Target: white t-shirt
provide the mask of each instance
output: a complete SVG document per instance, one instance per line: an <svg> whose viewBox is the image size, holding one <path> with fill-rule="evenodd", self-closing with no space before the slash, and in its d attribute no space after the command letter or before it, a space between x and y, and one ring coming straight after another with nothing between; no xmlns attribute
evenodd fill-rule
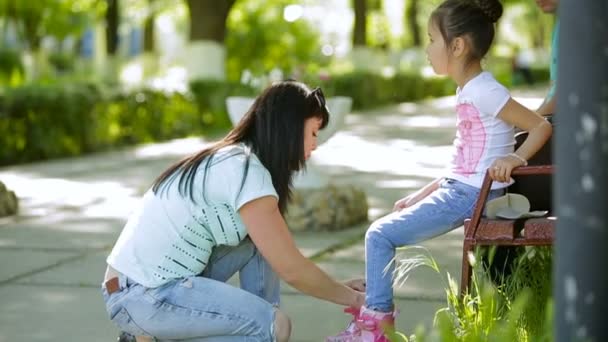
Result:
<svg viewBox="0 0 608 342"><path fill-rule="evenodd" d="M495 159L513 152L515 143L513 126L496 117L510 98L510 94L506 88L496 81L492 74L488 72L483 72L467 82L462 89L457 88L457 128L456 137L453 142L454 152L447 177L457 180L466 184L480 188L486 171ZM510 183L494 182L492 188L497 189L507 187Z"/></svg>
<svg viewBox="0 0 608 342"><path fill-rule="evenodd" d="M171 183L165 183L166 187L158 190L156 195L151 189L146 192L139 206L130 217L107 260L108 264L140 284L152 288L160 286L172 279L186 277L199 274L203 271L214 247L220 245L237 246L248 234L238 212L243 205L252 200L266 196L278 197L272 183L271 175L254 154L250 154L247 176L243 185L246 157L244 145L236 145L222 149L216 153L208 167L206 178L203 185L203 176L208 159L203 161L197 171L194 182L193 192L194 202L187 196L180 195L178 190L179 178L175 177ZM206 201L203 197L204 190Z"/></svg>

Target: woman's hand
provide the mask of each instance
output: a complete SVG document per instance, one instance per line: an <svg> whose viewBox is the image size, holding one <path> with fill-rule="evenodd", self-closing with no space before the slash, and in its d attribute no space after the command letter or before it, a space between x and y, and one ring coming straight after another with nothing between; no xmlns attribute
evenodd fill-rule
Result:
<svg viewBox="0 0 608 342"><path fill-rule="evenodd" d="M268 262L272 268L280 278L293 287L302 292L340 305L351 306L358 309L365 303L365 294L333 279L313 262L304 256L298 248L279 210L277 198L271 196L266 196L248 202L240 208L239 213L251 239L260 253ZM360 288L361 284L355 281L351 284ZM267 233L272 230L272 234Z"/></svg>
<svg viewBox="0 0 608 342"><path fill-rule="evenodd" d="M525 165L523 161L516 157L511 155L506 156L502 157L495 160L490 167L489 170L490 177L495 181L501 182L505 183L510 181L511 174L514 168Z"/></svg>
<svg viewBox="0 0 608 342"><path fill-rule="evenodd" d="M366 286L365 279L359 278L355 279L353 279L345 281L344 284L352 289L353 289L359 292L365 292L366 288Z"/></svg>
<svg viewBox="0 0 608 342"><path fill-rule="evenodd" d="M350 306L358 310L360 310L361 307L365 305L365 293L356 291L352 291L355 293L355 298L353 302Z"/></svg>

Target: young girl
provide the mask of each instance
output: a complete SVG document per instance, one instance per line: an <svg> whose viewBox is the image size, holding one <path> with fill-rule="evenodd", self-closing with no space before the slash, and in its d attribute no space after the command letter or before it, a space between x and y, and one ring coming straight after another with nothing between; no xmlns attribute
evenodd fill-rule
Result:
<svg viewBox="0 0 608 342"><path fill-rule="evenodd" d="M293 173L302 168L316 146L318 131L327 125L329 115L321 89L310 90L302 83L287 81L272 85L261 94L240 122L224 139L172 165L159 176L152 187L144 196L140 206L129 219L108 258L102 291L109 317L120 329L145 341L155 339L177 341L287 341L290 334L290 320L279 308L279 277L303 293L338 304L359 309L364 301L364 294L354 289L362 289L357 281L342 284L332 279L298 250L282 216L290 196ZM224 283L238 271L241 289Z"/></svg>
<svg viewBox="0 0 608 342"><path fill-rule="evenodd" d="M551 125L539 115L529 110L511 98L507 89L496 81L490 73L482 70L481 61L490 48L495 33L494 24L502 14L502 6L498 0L447 0L434 10L428 23L430 42L426 52L435 73L450 76L457 84L457 127L452 160L444 177L435 180L416 192L395 202L394 212L374 222L366 233L366 304L358 313L354 313L355 319L343 333L326 340L331 341L389 341L384 335L384 329L394 329L395 309L393 303L392 277L394 265L385 270L393 258L397 247L415 244L448 232L462 225L465 219L471 216L485 172L489 169L494 184L489 198L496 198L511 182L510 174L514 168L527 164L527 160L538 151L551 135ZM529 132L529 136L518 150L514 151L514 126Z"/></svg>

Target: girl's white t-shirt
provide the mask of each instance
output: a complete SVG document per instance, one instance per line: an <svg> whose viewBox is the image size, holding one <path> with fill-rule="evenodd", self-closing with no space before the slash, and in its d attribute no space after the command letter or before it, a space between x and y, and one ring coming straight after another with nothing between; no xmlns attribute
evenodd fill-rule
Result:
<svg viewBox="0 0 608 342"><path fill-rule="evenodd" d="M271 175L254 154L249 153L249 165L244 184L243 180L247 157L245 145L234 145L222 149L215 154L207 169L207 174L203 182L203 175L208 159L202 162L195 175L193 191L194 202L187 196L183 196L178 192L179 179L176 178L161 191L154 193L151 189L146 192L138 207L128 220L107 260L109 265L144 286L152 288L157 287L173 279L197 275L203 271L215 246L224 245L236 246L248 235L238 211L246 203L261 197L270 196L278 197L272 183Z"/></svg>
<svg viewBox="0 0 608 342"><path fill-rule="evenodd" d="M480 188L486 171L495 159L505 156L513 151L515 143L513 126L496 117L511 97L507 89L496 80L490 72L483 72L467 82L462 89L457 88L457 103L456 107L457 119L457 131L453 144L454 150L447 177L475 187ZM504 188L513 182L507 183L494 182L492 188L495 189Z"/></svg>

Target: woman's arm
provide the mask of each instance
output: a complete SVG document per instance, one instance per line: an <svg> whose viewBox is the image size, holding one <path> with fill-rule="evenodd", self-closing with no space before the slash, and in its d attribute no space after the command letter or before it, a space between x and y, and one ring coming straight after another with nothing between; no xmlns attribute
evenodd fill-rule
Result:
<svg viewBox="0 0 608 342"><path fill-rule="evenodd" d="M552 126L548 121L538 114L528 109L513 99L509 99L507 103L499 113L498 116L502 120L528 132L528 136L522 145L515 152L515 156L507 156L499 158L493 163L490 169L490 174L493 179L497 181L506 182L510 181L510 175L513 168L524 165L524 161L529 160L546 142L550 137L552 133Z"/></svg>
<svg viewBox="0 0 608 342"><path fill-rule="evenodd" d="M300 291L309 295L338 304L358 308L364 304L364 294L356 291L343 284L336 281L329 276L299 251L285 222L279 211L276 197L267 196L249 202L241 207L239 212L250 237L257 248L281 279Z"/></svg>

